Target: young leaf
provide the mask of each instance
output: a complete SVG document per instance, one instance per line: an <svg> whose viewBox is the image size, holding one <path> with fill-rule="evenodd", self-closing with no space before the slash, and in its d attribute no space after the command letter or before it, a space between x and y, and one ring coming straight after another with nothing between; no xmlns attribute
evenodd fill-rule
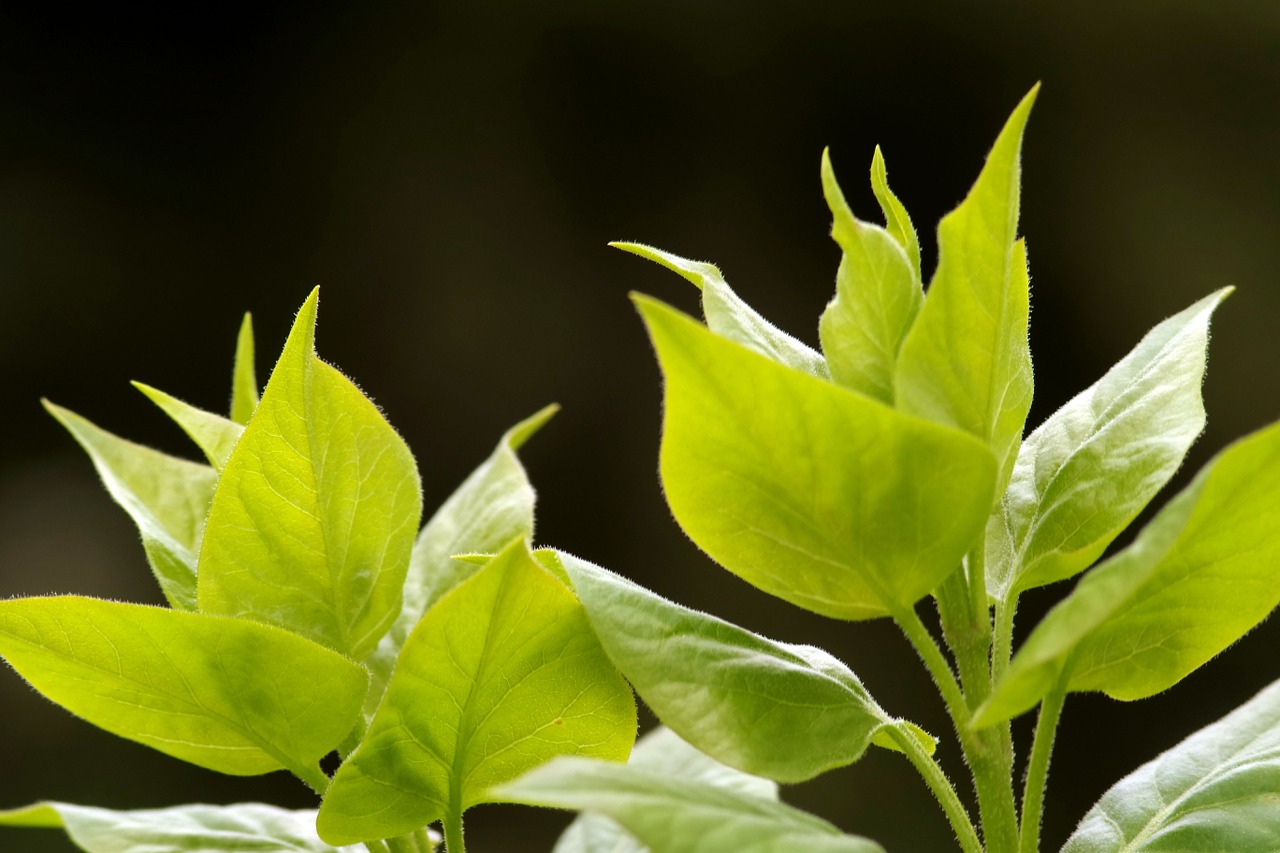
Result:
<svg viewBox="0 0 1280 853"><path fill-rule="evenodd" d="M611 246L650 260L682 276L701 290L703 310L707 326L712 332L784 365L823 379L831 378L828 366L822 355L776 327L743 301L731 290L717 267L709 263L692 261L643 244L613 242Z"/></svg>
<svg viewBox="0 0 1280 853"><path fill-rule="evenodd" d="M45 409L64 426L89 455L109 494L131 517L139 530L147 559L165 597L174 608L187 611L196 610L196 556L217 481L217 474L212 468L170 456L115 436L73 412L43 400Z"/></svg>
<svg viewBox="0 0 1280 853"><path fill-rule="evenodd" d="M769 780L743 773L719 763L692 747L669 729L660 726L638 740L627 765L646 772L727 789L745 795L776 800L778 795L777 785ZM636 840L614 821L599 814L586 813L579 815L561 837L552 853L649 853L649 849Z"/></svg>
<svg viewBox="0 0 1280 853"><path fill-rule="evenodd" d="M1120 700L1140 699L1166 690L1252 629L1280 602L1280 500L1280 427L1280 422L1234 443L1212 460L1186 489L1166 505L1130 546L1086 574L1073 592L1046 616L1011 662L1005 676L974 721L982 726L1009 718L1032 706L1062 677L1071 691L1100 691Z"/></svg>
<svg viewBox="0 0 1280 853"><path fill-rule="evenodd" d="M198 446L216 471L222 472L231 453L244 430L241 425L215 414L204 411L164 392L139 382L132 382L134 386L155 403L179 425Z"/></svg>
<svg viewBox="0 0 1280 853"><path fill-rule="evenodd" d="M1173 475L1205 423L1201 386L1206 362L1210 316L1230 291L1230 287L1207 297L1156 326L1099 381L1066 404L1034 431L1022 445L1009 487L988 525L988 543L1004 542L1004 547L987 547L988 589L997 597L1072 577L1092 563Z"/></svg>
<svg viewBox="0 0 1280 853"><path fill-rule="evenodd" d="M901 244L884 229L857 220L850 211L832 169L827 150L822 156L822 179L824 194L833 217L832 237L844 253L838 270L836 295L822 315L819 328L822 348L834 380L891 406L894 400L893 375L899 351L924 298L918 276Z"/></svg>
<svg viewBox="0 0 1280 853"><path fill-rule="evenodd" d="M234 361L230 415L231 420L241 425L247 425L259 402L259 396L255 366L255 348L251 314L246 313L238 334Z"/></svg>
<svg viewBox="0 0 1280 853"><path fill-rule="evenodd" d="M619 576L567 554L557 555L606 652L643 700L665 724L698 749L728 766L780 782L797 783L858 760L872 742L894 748L885 728L899 724L875 703L855 674L837 660L819 649L775 642L708 615L676 605Z"/></svg>
<svg viewBox="0 0 1280 853"><path fill-rule="evenodd" d="M367 853L363 847L333 847L321 841L315 831L316 810L288 810L258 803L246 803L222 806L190 805L169 808L121 811L49 801L24 808L0 813L0 826L62 828L79 848L90 853L211 853L215 851L242 851L256 853Z"/></svg>
<svg viewBox="0 0 1280 853"><path fill-rule="evenodd" d="M1038 86L1022 100L1002 130L978 178L966 199L939 223L939 263L918 318L903 343L895 379L896 403L905 411L970 432L988 442L999 462L998 490L1002 492L1012 470L1032 396L1033 384L1028 341L1029 287L1024 246L1015 243L1019 208L1020 174L1019 156L1023 132Z"/></svg>
<svg viewBox="0 0 1280 853"><path fill-rule="evenodd" d="M636 297L666 378L661 472L669 506L686 533L718 563L759 588L809 610L840 619L870 619L913 605L951 572L982 531L993 501L994 461L986 446L964 433L910 416L840 387L788 369L713 334L688 317L650 298Z"/></svg>
<svg viewBox="0 0 1280 853"><path fill-rule="evenodd" d="M414 546L403 592L403 609L368 661L372 684L365 705L365 719L371 719L389 680L402 646L420 619L445 594L476 572L479 566L452 559L457 554L496 553L514 539L533 537L535 493L515 452L559 410L552 404L509 429L489 456L441 506L423 528Z"/></svg>
<svg viewBox="0 0 1280 853"><path fill-rule="evenodd" d="M1167 851L1231 851L1235 853L1268 853L1280 849L1280 798L1276 782L1280 775L1280 682L1275 683L1224 718L1203 729L1121 780L1091 809L1063 848L1063 853L1160 853Z"/></svg>
<svg viewBox="0 0 1280 853"><path fill-rule="evenodd" d="M663 853L773 853L777 851L804 851L808 853L883 853L882 847L867 839L841 833L836 827L814 816L772 800L666 774L584 758L561 757L494 791L494 797L506 801L599 813L613 819L644 844Z"/></svg>
<svg viewBox="0 0 1280 853"><path fill-rule="evenodd" d="M886 219L886 230L902 246L908 257L917 283L922 282L920 251L917 234L905 208L888 186L886 166L880 147L877 145L874 152L871 170L871 180L873 191Z"/></svg>
<svg viewBox="0 0 1280 853"><path fill-rule="evenodd" d="M317 358L313 348L318 289L304 303L256 412L226 464L213 501L200 554L198 601L201 611L256 619L294 631L358 660L370 654L400 612L402 588L421 511L421 493L416 466L408 448L375 407L346 377Z"/></svg>
<svg viewBox="0 0 1280 853"><path fill-rule="evenodd" d="M512 779L556 755L579 754L619 761L627 757L635 737L636 713L631 691L600 648L580 605L565 586L536 563L522 540L516 540L473 576L446 595L423 618L405 644L385 696L363 740L339 770L320 810L318 826L321 837L335 845L398 835L492 799L487 789Z"/></svg>
<svg viewBox="0 0 1280 853"><path fill-rule="evenodd" d="M0 601L0 654L43 695L95 725L188 762L231 775L255 775L286 768L305 778L315 778L319 759L332 750L355 722L368 680L362 667L327 649L295 635L260 623L139 605L68 596Z"/></svg>

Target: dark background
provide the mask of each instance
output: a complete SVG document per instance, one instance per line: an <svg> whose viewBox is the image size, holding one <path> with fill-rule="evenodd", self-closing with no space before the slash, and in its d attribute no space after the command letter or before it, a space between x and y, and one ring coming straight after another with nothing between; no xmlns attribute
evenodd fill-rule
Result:
<svg viewBox="0 0 1280 853"><path fill-rule="evenodd" d="M429 508L438 505L510 424L554 399L565 409L522 453L540 493L539 538L618 570L661 592L783 640L823 645L851 664L884 706L949 736L940 705L907 645L888 624L838 624L778 603L719 570L684 539L664 508L656 475L660 378L626 292L639 288L694 311L697 292L673 275L604 246L628 238L719 263L738 292L781 326L815 345L817 316L832 293L837 256L818 182L819 153L828 144L851 204L863 218L879 218L865 178L874 143L883 145L893 185L914 216L931 269L934 222L963 197L1007 113L1037 79L1045 83L1025 141L1023 221L1033 273L1032 338L1038 385L1032 425L1101 374L1155 322L1228 282L1240 286L1217 320L1206 396L1211 420L1180 481L1229 440L1276 417L1280 408L1280 8L1274 3L957 4L696 2L479 4L454 1L406 6L337 3L71 8L54 3L0 5L0 596L67 591L157 602L132 524L101 490L89 462L36 402L45 395L128 437L187 454L183 437L126 382L136 377L211 409L226 406L233 338L243 310L255 312L264 378L297 307L314 284L323 284L318 349L362 384L416 449ZM0 808L45 797L124 808L255 799L305 806L309 796L288 777L223 778L105 735L44 702L7 671L0 674ZM1273 622L1163 696L1131 706L1088 695L1068 703L1051 777L1044 846L1053 850L1112 781L1280 677ZM786 798L900 852L952 849L947 825L904 760L876 750L857 765L785 791ZM548 851L565 815L491 806L469 815L474 850ZM51 832L3 831L0 849L29 851L70 849ZM1064 592L1060 586L1027 597L1021 628ZM941 755L956 778L964 773L952 748Z"/></svg>

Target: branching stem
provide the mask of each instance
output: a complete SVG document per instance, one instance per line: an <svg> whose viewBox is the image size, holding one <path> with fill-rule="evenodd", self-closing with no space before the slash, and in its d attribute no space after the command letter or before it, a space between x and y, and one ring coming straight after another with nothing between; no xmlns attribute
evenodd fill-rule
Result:
<svg viewBox="0 0 1280 853"><path fill-rule="evenodd" d="M1023 796L1023 813L1020 838L1020 853L1037 853L1044 796L1048 772L1056 731L1065 699L1067 678L1064 673L1042 702L1033 741Z"/></svg>
<svg viewBox="0 0 1280 853"><path fill-rule="evenodd" d="M983 853L981 843L971 820L950 781L935 760L924 749L917 739L910 733L897 726L890 726L888 732L919 772L941 805L965 853Z"/></svg>

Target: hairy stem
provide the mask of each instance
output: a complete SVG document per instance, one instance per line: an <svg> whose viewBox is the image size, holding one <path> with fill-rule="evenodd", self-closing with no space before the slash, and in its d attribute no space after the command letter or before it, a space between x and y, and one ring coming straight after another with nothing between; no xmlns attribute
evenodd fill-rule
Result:
<svg viewBox="0 0 1280 853"><path fill-rule="evenodd" d="M910 732L904 731L900 726L892 726L887 730L926 782L943 809L965 853L982 853L982 846L971 820L950 781L937 763Z"/></svg>
<svg viewBox="0 0 1280 853"><path fill-rule="evenodd" d="M463 824L461 810L450 810L443 820L443 831L445 842L446 853L465 853L465 844L463 834Z"/></svg>
<svg viewBox="0 0 1280 853"><path fill-rule="evenodd" d="M1065 673L1042 702L1033 741L1032 751L1029 760L1023 796L1023 813L1020 838L1020 853L1038 853L1043 803L1050 760L1057 728L1066 696L1066 678Z"/></svg>
<svg viewBox="0 0 1280 853"><path fill-rule="evenodd" d="M1018 597L1016 593L996 602L995 609L995 618L994 641L992 656L992 685L998 684L1007 669L1012 657L1013 631Z"/></svg>
<svg viewBox="0 0 1280 853"><path fill-rule="evenodd" d="M330 779L318 765L313 767L307 767L303 766L290 768L294 775L305 783L318 795L323 797L330 783Z"/></svg>

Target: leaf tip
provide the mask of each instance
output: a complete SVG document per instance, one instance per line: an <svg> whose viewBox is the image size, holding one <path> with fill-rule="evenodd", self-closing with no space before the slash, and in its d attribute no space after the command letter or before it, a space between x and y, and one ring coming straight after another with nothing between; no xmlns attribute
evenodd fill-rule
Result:
<svg viewBox="0 0 1280 853"><path fill-rule="evenodd" d="M504 437L507 445L513 451L520 449L526 441L539 431L543 426L559 412L561 407L558 403L551 403L515 425L508 430Z"/></svg>

